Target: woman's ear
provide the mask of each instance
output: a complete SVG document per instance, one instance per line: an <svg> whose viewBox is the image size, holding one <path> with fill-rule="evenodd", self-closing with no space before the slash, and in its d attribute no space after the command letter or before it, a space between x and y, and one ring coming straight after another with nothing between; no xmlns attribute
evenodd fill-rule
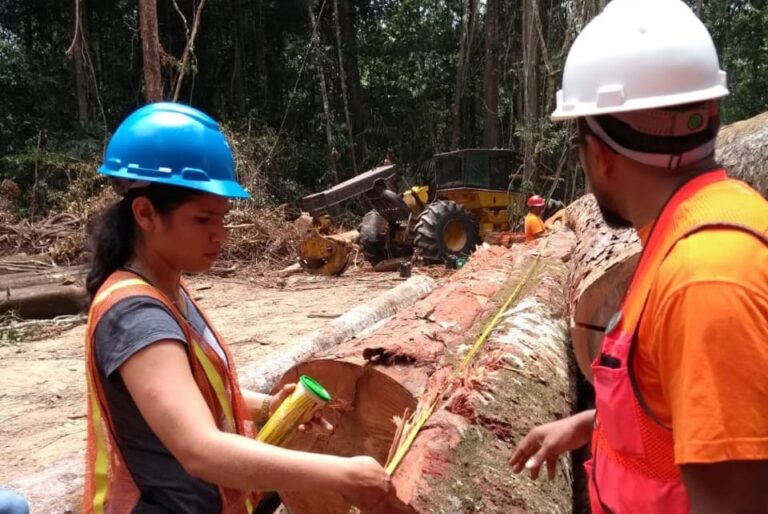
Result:
<svg viewBox="0 0 768 514"><path fill-rule="evenodd" d="M149 199L140 195L132 201L131 209L137 224L142 231L151 233L155 229L157 220L157 212Z"/></svg>

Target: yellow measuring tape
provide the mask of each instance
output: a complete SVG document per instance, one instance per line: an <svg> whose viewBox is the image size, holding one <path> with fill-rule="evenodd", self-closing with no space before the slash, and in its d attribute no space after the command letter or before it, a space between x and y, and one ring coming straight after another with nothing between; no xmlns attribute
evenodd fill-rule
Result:
<svg viewBox="0 0 768 514"><path fill-rule="evenodd" d="M386 467L387 474L393 474L404 457L409 450L418 434L435 410L441 399L455 384L459 375L466 370L483 347L487 339L511 304L517 301L523 289L531 279L538 266L542 254L548 243L546 239L544 244L538 251L535 259L529 266L527 272L504 303L498 310L494 317L490 320L465 357L461 362L452 372L453 380L447 383L438 393L426 408L422 409L400 446L396 450L391 460Z"/></svg>

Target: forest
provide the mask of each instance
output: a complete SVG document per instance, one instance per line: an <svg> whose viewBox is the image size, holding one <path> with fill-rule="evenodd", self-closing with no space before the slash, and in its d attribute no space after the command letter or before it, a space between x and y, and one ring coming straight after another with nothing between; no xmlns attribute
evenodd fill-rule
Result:
<svg viewBox="0 0 768 514"><path fill-rule="evenodd" d="M110 134L129 112L150 101L173 100L199 107L222 122L236 151L239 176L253 194L254 208L299 202L300 197L362 172L383 160L389 148L401 169L401 187L426 182L433 154L459 148L494 147L514 149L520 157L518 168L511 171L524 193L554 194L568 203L585 190L574 145L574 126L549 121L568 48L583 25L601 9L605 0L134 0L53 2L41 0L2 0L0 9L0 182L8 178L18 186L14 215L34 219L67 209L75 183L78 195L96 195L103 183L94 172ZM724 69L728 72L731 95L723 101L723 122L730 123L768 110L768 8L764 0L695 0L690 3L712 33Z"/></svg>

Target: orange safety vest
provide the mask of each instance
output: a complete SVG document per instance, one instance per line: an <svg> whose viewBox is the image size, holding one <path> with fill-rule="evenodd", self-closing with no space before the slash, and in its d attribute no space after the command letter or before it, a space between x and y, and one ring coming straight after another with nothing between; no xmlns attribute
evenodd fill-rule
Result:
<svg viewBox="0 0 768 514"><path fill-rule="evenodd" d="M658 269L677 242L695 232L709 228L725 227L745 231L768 243L768 210L765 200L755 191L739 181L728 179L723 170L716 170L697 177L685 184L673 195L654 224L621 307L609 323L600 353L592 364L596 397L596 413L592 444L592 458L585 465L589 479L590 497L593 514L688 514L690 505L674 455L673 429L662 424L644 403L639 391L633 367L639 323Z"/></svg>
<svg viewBox="0 0 768 514"><path fill-rule="evenodd" d="M240 390L232 358L228 348L200 308L193 302L216 337L227 358L226 364L201 334L195 331L175 306L162 292L134 274L126 271L117 271L108 278L95 296L90 308L86 333L86 364L88 387L87 459L83 508L83 514L129 514L138 502L140 494L121 453L95 358L93 336L99 321L106 312L119 301L134 296L143 296L157 299L173 314L185 335L190 366L196 383L213 415L220 430L249 437L254 436L254 425ZM219 487L222 506L221 514L250 514L257 497L252 493ZM191 297L182 281L182 289Z"/></svg>

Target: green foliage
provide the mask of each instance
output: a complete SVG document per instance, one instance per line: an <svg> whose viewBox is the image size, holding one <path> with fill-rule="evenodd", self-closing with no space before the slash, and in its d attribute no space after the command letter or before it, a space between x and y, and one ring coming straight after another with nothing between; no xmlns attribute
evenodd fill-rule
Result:
<svg viewBox="0 0 768 514"><path fill-rule="evenodd" d="M331 181L318 69L325 71L331 115L331 140L339 155L340 178L352 176L351 150L353 144L359 172L381 162L388 148L392 148L405 185L428 182L432 154L450 149L463 0L337 0L349 17L341 25L349 94L358 89L358 106L351 105L354 141L349 142L344 110L332 0L312 0L322 42L320 63L309 49L310 31L305 0L231 0L206 3L189 75L185 77L180 100L198 106L226 123L238 155L238 169L259 205L298 201L302 195L328 187ZM74 32L74 9L72 1L53 8L46 0L5 0L0 3L0 179L12 178L23 190L22 215L34 207L36 216L62 205L69 182L90 177L83 188L99 188L94 171L103 150L104 135L143 102L141 45L136 1L84 2L83 30L88 47L86 72L89 124L80 127L73 61L65 54ZM535 141L537 170L551 175L564 166L569 174L579 159L567 151L573 131L565 124L552 124L548 119L570 40L585 21L578 16L597 11L598 0L540 1L541 36L549 58L538 57L539 120L529 128L522 118L522 2L499 2L499 133L501 146L520 150L523 137ZM768 7L765 0L706 0L701 16L713 35L732 93L723 103L724 123L749 117L768 109ZM483 128L484 2L480 2L468 41L471 50L460 114L460 145L466 148L480 144ZM170 95L186 39L183 24L171 0L157 0L161 45L169 58L163 68L166 97ZM190 25L196 2L176 1ZM525 188L537 190L547 187L534 178ZM568 182L571 191L582 187L578 178Z"/></svg>

